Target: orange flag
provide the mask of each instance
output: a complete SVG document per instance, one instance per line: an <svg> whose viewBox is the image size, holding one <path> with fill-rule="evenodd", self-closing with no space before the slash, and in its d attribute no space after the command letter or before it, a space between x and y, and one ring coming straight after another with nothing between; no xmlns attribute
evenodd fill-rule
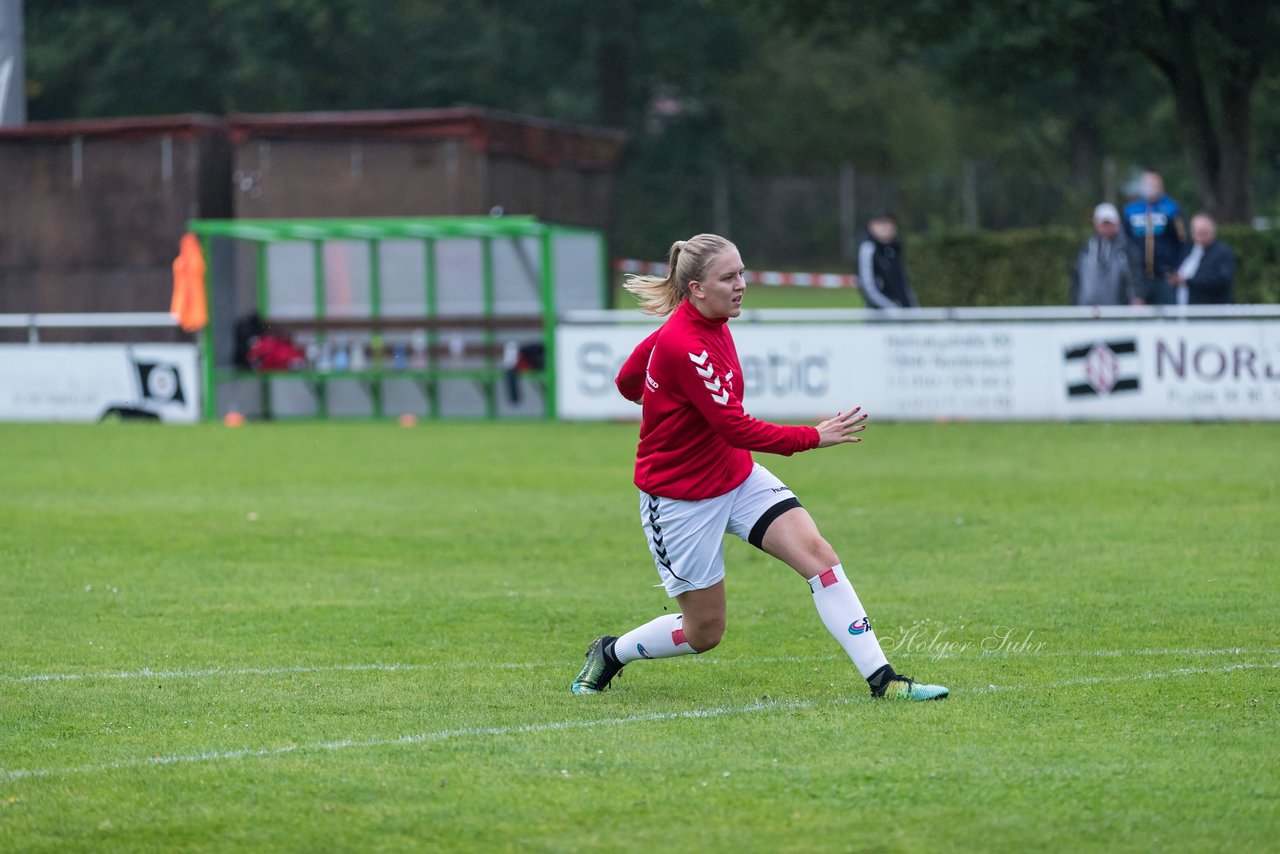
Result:
<svg viewBox="0 0 1280 854"><path fill-rule="evenodd" d="M181 239L179 255L173 263L174 285L170 311L185 332L194 332L206 327L208 320L205 285L205 264L198 239L193 233L186 233Z"/></svg>

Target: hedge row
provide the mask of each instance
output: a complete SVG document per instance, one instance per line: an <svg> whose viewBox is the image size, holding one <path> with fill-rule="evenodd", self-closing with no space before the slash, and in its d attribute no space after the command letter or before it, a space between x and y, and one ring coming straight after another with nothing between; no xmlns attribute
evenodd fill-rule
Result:
<svg viewBox="0 0 1280 854"><path fill-rule="evenodd" d="M909 238L907 246L908 271L922 306L1001 306L1066 304L1069 290L1069 268L1088 233L1056 228L999 232L960 233ZM1234 249L1238 263L1234 297L1238 303L1280 303L1280 231L1257 231L1247 226L1221 226L1218 235Z"/></svg>

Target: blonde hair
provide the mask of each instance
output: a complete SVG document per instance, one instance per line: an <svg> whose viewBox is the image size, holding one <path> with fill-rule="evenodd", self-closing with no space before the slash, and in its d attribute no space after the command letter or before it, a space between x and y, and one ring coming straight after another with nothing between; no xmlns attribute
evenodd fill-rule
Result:
<svg viewBox="0 0 1280 854"><path fill-rule="evenodd" d="M688 295L690 282L699 280L712 260L722 251L732 246L731 242L720 236L712 234L700 234L685 240L675 242L669 250L667 276L647 275L628 275L624 280L624 287L639 300L641 310L648 314L664 316L673 312Z"/></svg>

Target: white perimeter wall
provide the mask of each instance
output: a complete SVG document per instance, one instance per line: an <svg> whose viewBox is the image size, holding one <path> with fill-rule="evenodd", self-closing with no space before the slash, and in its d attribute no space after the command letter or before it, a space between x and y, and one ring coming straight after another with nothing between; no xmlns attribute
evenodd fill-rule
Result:
<svg viewBox="0 0 1280 854"><path fill-rule="evenodd" d="M901 419L1075 420L1079 419L1280 420L1280 318L1230 320L1159 319L1130 321L1075 320L1052 322L834 323L733 321L733 331L743 369L747 412L768 419L811 420L857 404L878 418ZM618 396L612 380L624 358L657 324L563 323L557 330L558 413L564 419L636 419L640 408Z"/></svg>
<svg viewBox="0 0 1280 854"><path fill-rule="evenodd" d="M122 408L149 412L164 421L193 423L200 418L202 389L195 344L40 344L36 345L0 345L0 421L96 421L111 410Z"/></svg>

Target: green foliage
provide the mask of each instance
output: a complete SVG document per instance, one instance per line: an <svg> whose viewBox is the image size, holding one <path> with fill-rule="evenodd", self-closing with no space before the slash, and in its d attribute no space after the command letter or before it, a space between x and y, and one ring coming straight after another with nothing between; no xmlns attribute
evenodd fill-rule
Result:
<svg viewBox="0 0 1280 854"><path fill-rule="evenodd" d="M1067 271L1082 238L1067 228L1002 232L954 232L912 240L907 249L907 265L918 297L925 306L1055 305L1066 302L1068 286Z"/></svg>
<svg viewBox="0 0 1280 854"><path fill-rule="evenodd" d="M740 60L713 48L734 39L737 17L712 10L697 0L665 0L645 4L642 12L625 3L604 5L583 0L549 0L535 4L490 3L483 0L279 0L176 0L164 4L127 0L109 4L72 0L28 5L27 27L33 119L202 111L283 111L451 106L466 103L524 111L571 121L602 121L608 113L631 127L641 121L652 90L684 77L682 89L702 98ZM612 73L620 79L616 87L603 88Z"/></svg>
<svg viewBox="0 0 1280 854"><path fill-rule="evenodd" d="M502 30L477 0L443 3L390 2L371 4L356 0L287 0L268 4L239 0L183 0L162 4L128 0L110 4L86 3L28 4L29 78L36 93L29 104L32 119L178 112L277 111L413 107L488 100L503 87L501 60L515 53L505 48Z"/></svg>
<svg viewBox="0 0 1280 854"><path fill-rule="evenodd" d="M1189 161L1203 204L1227 221L1247 221L1249 160L1243 155L1252 139L1251 109L1258 80L1280 69L1280 7L1270 4L1246 11L1235 4L1091 0L994 0L961 8L942 0L924 0L892 7L886 28L917 48L926 50L949 74L958 91L998 97L1013 94L1033 112L1064 117L1070 125L1069 144L1079 189L1092 190L1106 125L1100 119L1132 123L1162 97L1174 99L1179 142Z"/></svg>
<svg viewBox="0 0 1280 854"><path fill-rule="evenodd" d="M919 237L909 242L907 266L922 304L930 306L1005 306L1066 304L1069 287L1069 269L1088 232L1060 228L1000 232L952 233ZM1280 232L1228 225L1219 228L1219 237L1231 246L1239 260L1234 295L1238 303L1280 303Z"/></svg>
<svg viewBox="0 0 1280 854"><path fill-rule="evenodd" d="M980 140L948 133L958 125L965 111L939 94L937 82L921 68L897 65L892 48L876 32L866 30L848 40L819 32L799 36L761 27L753 33L753 61L730 79L721 100L733 123L726 144L735 164L749 171L801 175L851 162L864 170L897 174L958 168L962 154L970 154Z"/></svg>
<svg viewBox="0 0 1280 854"><path fill-rule="evenodd" d="M1235 283L1235 300L1241 303L1280 304L1280 230L1259 231L1247 226L1233 225L1219 226L1219 237L1232 247L1237 258L1238 268Z"/></svg>
<svg viewBox="0 0 1280 854"><path fill-rule="evenodd" d="M639 530L630 472L634 424L434 424L407 431L393 425L315 423L242 427L0 425L7 457L0 546L0 645L0 849L7 851L652 851L679 844L702 851L992 850L1266 850L1273 846L1280 777L1270 756L1280 735L1274 537L1280 466L1272 424L873 425L864 444L767 461L797 491L849 570L892 661L905 673L950 685L953 698L933 705L877 704L816 617L807 587L787 568L733 538L727 539L729 629L721 648L700 657L631 664L607 694L576 699L567 690L591 636L627 629L668 609Z"/></svg>
<svg viewBox="0 0 1280 854"><path fill-rule="evenodd" d="M603 123L630 133L628 155L618 182L617 246L625 254L646 253L713 225L713 174L732 181L779 175L833 178L844 162L879 189L860 203L894 205L912 230L956 227L962 220L960 173L965 162L977 164L980 224L991 229L1077 223L1100 197L1103 157L1113 157L1122 185L1138 165L1152 163L1167 170L1167 186L1189 208L1204 204L1195 179L1184 166L1176 135L1179 113L1155 65L1135 53L1131 43L1160 38L1141 26L1152 1L1115 5L1101 0L1003 0L960 7L940 0L891 5L807 0L786 4L708 0L545 0L533 4L489 0L54 0L26 4L29 114L36 119L206 111L274 111L446 107L461 104L510 109L584 124ZM1257 66L1251 189L1255 208L1266 215L1279 212L1280 76L1274 62ZM1206 3L1193 9L1206 23L1198 50L1216 56L1238 42L1247 61L1209 64L1215 80L1274 56L1277 7L1263 15L1225 15ZM755 237L770 229L756 220L758 199L749 192L730 192L731 220L768 255L829 263L837 255L834 206L828 222L805 224L808 239L780 236L771 247Z"/></svg>

